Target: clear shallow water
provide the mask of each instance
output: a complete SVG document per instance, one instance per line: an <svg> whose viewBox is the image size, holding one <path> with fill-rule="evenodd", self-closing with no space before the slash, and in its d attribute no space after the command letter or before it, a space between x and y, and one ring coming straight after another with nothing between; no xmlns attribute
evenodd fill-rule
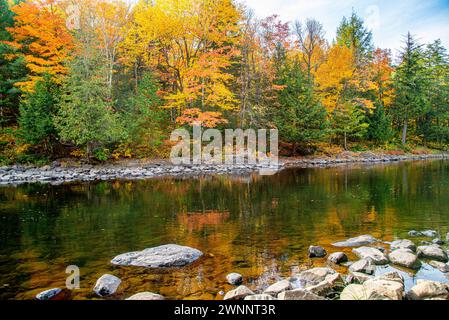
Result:
<svg viewBox="0 0 449 320"><path fill-rule="evenodd" d="M219 292L231 289L224 279L228 272L238 272L244 275L251 288L263 287L279 278L288 276L301 268L325 265L325 259L307 259L307 247L312 244L324 246L329 253L340 250L331 246L332 242L363 234L370 234L385 241L406 237L409 230L436 229L444 235L449 231L449 161L434 160L396 164L307 169L287 169L274 176L222 176L193 179L168 178L139 181L122 181L70 184L56 186L35 184L0 188L0 299L32 299L38 292L54 287L64 287L66 278L65 269L68 265L78 265L81 271L81 289L71 292L69 299L95 299L92 289L97 278L107 272L118 276L123 280L119 290L112 298L124 298L141 291L152 291L173 299L221 299ZM135 267L115 267L108 262L118 254L142 249L168 243L175 243L198 248L206 254L192 265L180 269L152 270ZM411 286L417 277L449 282L449 277L425 265L416 275L405 269L401 269L407 280L407 287ZM386 272L391 268L379 268L378 273ZM340 267L337 271L344 272L346 267ZM350 258L356 259L347 249Z"/></svg>

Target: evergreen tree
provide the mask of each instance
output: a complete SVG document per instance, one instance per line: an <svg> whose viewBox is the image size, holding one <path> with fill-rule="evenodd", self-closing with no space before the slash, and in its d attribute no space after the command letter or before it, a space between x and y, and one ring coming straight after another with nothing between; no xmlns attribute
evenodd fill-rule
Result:
<svg viewBox="0 0 449 320"><path fill-rule="evenodd" d="M339 107L334 110L333 117L333 132L336 136L338 138L343 140L343 145L345 150L349 149L348 148L348 140L358 138L362 138L366 133L369 124L365 122L365 115L354 104L350 102L346 102Z"/></svg>
<svg viewBox="0 0 449 320"><path fill-rule="evenodd" d="M401 141L404 146L406 144L409 127L410 122L417 119L426 112L428 104L427 95L427 87L428 83L426 77L422 48L415 40L410 33L408 33L405 44L401 54L401 61L396 71L394 78L395 97L393 104L393 112L398 125L402 127L402 134Z"/></svg>
<svg viewBox="0 0 449 320"><path fill-rule="evenodd" d="M274 121L279 131L280 138L286 141L292 143L292 154L295 153L297 145L304 148L311 143L322 141L326 137L328 124L326 118L326 110L314 96L312 89L309 84L307 77L301 69L299 65L296 63L291 66L285 66L280 77L280 84L283 88L279 94L279 102L280 106L274 117Z"/></svg>
<svg viewBox="0 0 449 320"><path fill-rule="evenodd" d="M377 106L372 115L368 117L368 123L369 125L367 133L367 139L368 139L378 144L382 144L386 143L392 139L394 135L392 128L392 120L391 116L386 113L385 108L381 105Z"/></svg>
<svg viewBox="0 0 449 320"><path fill-rule="evenodd" d="M51 80L51 76L46 75L43 80L37 82L34 91L28 94L24 97L20 106L19 124L20 124L19 136L24 142L36 145L42 145L46 151L52 151L52 148L56 141L56 130L53 123L53 117L55 114L56 107L59 94L59 89L55 83Z"/></svg>

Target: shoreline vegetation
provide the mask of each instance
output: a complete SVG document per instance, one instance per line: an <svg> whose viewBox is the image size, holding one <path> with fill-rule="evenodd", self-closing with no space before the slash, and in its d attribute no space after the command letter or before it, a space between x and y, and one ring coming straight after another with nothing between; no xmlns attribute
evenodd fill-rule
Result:
<svg viewBox="0 0 449 320"><path fill-rule="evenodd" d="M72 159L64 161L56 161L49 165L42 166L24 165L4 166L0 168L0 185L16 185L24 183L43 183L58 184L66 182L105 181L118 179L137 180L161 177L188 177L192 178L206 175L237 174L248 174L258 172L262 174L272 174L287 168L295 167L297 168L330 167L343 165L392 163L404 161L412 161L438 159L449 159L449 153L391 154L384 152L344 152L331 156L317 156L280 158L278 164L265 165L261 164L226 164L174 165L169 160L163 159L118 161L94 165L81 163Z"/></svg>
<svg viewBox="0 0 449 320"><path fill-rule="evenodd" d="M278 129L280 142L289 156L313 154L324 144L352 151L377 148L411 150L418 145L447 152L449 139L449 56L442 42L420 43L410 29L398 51L376 47L369 27L357 12L342 18L336 30L325 30L320 22L312 18L295 21L283 21L279 16L256 17L250 8L234 0L186 0L142 1L129 5L126 1L86 0L0 0L0 165L19 163L45 164L60 158L75 157L104 162L114 159L167 158L171 145L169 134L180 127L191 130L193 125L222 130L237 128Z"/></svg>

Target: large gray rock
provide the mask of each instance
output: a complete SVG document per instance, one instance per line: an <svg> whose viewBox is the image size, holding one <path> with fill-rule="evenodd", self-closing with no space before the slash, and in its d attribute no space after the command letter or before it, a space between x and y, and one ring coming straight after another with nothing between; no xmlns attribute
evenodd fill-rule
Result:
<svg viewBox="0 0 449 320"><path fill-rule="evenodd" d="M311 258L320 258L325 257L327 253L325 249L323 247L319 246L310 246L308 250L309 256Z"/></svg>
<svg viewBox="0 0 449 320"><path fill-rule="evenodd" d="M436 238L432 240L432 243L438 245L443 245L444 243L444 241L443 240L439 238Z"/></svg>
<svg viewBox="0 0 449 320"><path fill-rule="evenodd" d="M376 265L383 265L388 263L388 259L386 255L379 250L375 248L369 247L362 247L354 249L351 251L361 259L370 259Z"/></svg>
<svg viewBox="0 0 449 320"><path fill-rule="evenodd" d="M374 276L359 272L352 272L350 271L348 276L346 278L346 282L349 284L353 283L356 284L362 284L368 280L369 280L375 277Z"/></svg>
<svg viewBox="0 0 449 320"><path fill-rule="evenodd" d="M49 300L57 296L58 294L62 292L62 289L58 288L54 288L52 289L46 290L37 294L36 297L36 299L41 300Z"/></svg>
<svg viewBox="0 0 449 320"><path fill-rule="evenodd" d="M237 288L226 293L223 299L226 300L239 300L245 298L245 297L250 295L254 295L254 292L245 286L243 285L242 285L238 287Z"/></svg>
<svg viewBox="0 0 449 320"><path fill-rule="evenodd" d="M414 300L434 299L435 298L445 299L449 299L449 285L442 283L434 281L424 280L420 279L415 286L414 286L408 291L406 295L407 299Z"/></svg>
<svg viewBox="0 0 449 320"><path fill-rule="evenodd" d="M278 300L326 300L325 298L308 291L309 290L301 289L297 289L288 291L281 292L278 296Z"/></svg>
<svg viewBox="0 0 449 320"><path fill-rule="evenodd" d="M417 270L421 267L421 263L417 255L413 253L414 252L409 249L399 249L392 251L388 256L388 257L392 263L401 266L408 268Z"/></svg>
<svg viewBox="0 0 449 320"><path fill-rule="evenodd" d="M336 252L329 255L327 261L336 264L340 264L348 261L348 259L347 255L343 252Z"/></svg>
<svg viewBox="0 0 449 320"><path fill-rule="evenodd" d="M290 281L286 280L281 280L271 285L267 288L264 291L265 294L269 294L275 296L284 291L292 289L292 284Z"/></svg>
<svg viewBox="0 0 449 320"><path fill-rule="evenodd" d="M429 237L434 238L438 236L438 235L437 231L433 230L423 230L425 231L421 231L421 234L426 237Z"/></svg>
<svg viewBox="0 0 449 320"><path fill-rule="evenodd" d="M409 249L413 251L414 252L416 252L416 245L411 241L407 239L403 239L401 240L397 240L392 242L390 245L391 250L402 249Z"/></svg>
<svg viewBox="0 0 449 320"><path fill-rule="evenodd" d="M241 274L237 273L231 273L226 276L226 278L228 283L232 285L239 285L243 282L243 278Z"/></svg>
<svg viewBox="0 0 449 320"><path fill-rule="evenodd" d="M360 236L348 239L344 241L334 243L331 245L338 247L355 247L362 246L373 243L378 242L379 240L370 235L362 235Z"/></svg>
<svg viewBox="0 0 449 320"><path fill-rule="evenodd" d="M269 294L256 294L254 295L250 295L245 297L244 300L276 300L278 299Z"/></svg>
<svg viewBox="0 0 449 320"><path fill-rule="evenodd" d="M150 292L142 292L133 295L127 298L126 300L165 300L165 298L161 295Z"/></svg>
<svg viewBox="0 0 449 320"><path fill-rule="evenodd" d="M115 265L128 266L138 266L150 268L175 267L180 267L192 263L204 254L200 251L190 247L173 244L169 244L151 248L140 251L132 252L121 254L112 259L111 263Z"/></svg>
<svg viewBox="0 0 449 320"><path fill-rule="evenodd" d="M301 288L306 288L304 287L316 285L325 280L328 275L336 274L336 271L330 268L324 267L319 267L307 270L306 270L299 273L295 276L296 280Z"/></svg>
<svg viewBox="0 0 449 320"><path fill-rule="evenodd" d="M421 246L417 248L418 257L423 258L425 258L439 261L443 262L447 262L448 260L448 256L446 252L440 247L437 245L429 245L425 246Z"/></svg>
<svg viewBox="0 0 449 320"><path fill-rule="evenodd" d="M341 274L335 273L333 274L328 274L323 281L322 281L315 285L308 285L305 289L317 295L322 296L326 296L332 293L334 293L341 290L344 286L344 282L340 275Z"/></svg>
<svg viewBox="0 0 449 320"><path fill-rule="evenodd" d="M340 295L340 300L391 300L387 298L378 294L373 290L370 289L366 287L361 284L351 284L346 287L343 290Z"/></svg>
<svg viewBox="0 0 449 320"><path fill-rule="evenodd" d="M422 236L421 232L414 230L412 230L408 232L408 235L412 237L418 237Z"/></svg>
<svg viewBox="0 0 449 320"><path fill-rule="evenodd" d="M445 263L437 261L431 260L428 264L433 267L437 269L441 272L444 273L448 273L449 271L449 265Z"/></svg>
<svg viewBox="0 0 449 320"><path fill-rule="evenodd" d="M121 282L121 280L117 277L113 275L107 274L103 274L97 281L95 286L93 290L97 295L101 296L105 296L110 295L115 293L119 286Z"/></svg>
<svg viewBox="0 0 449 320"><path fill-rule="evenodd" d="M357 261L350 266L349 269L350 272L355 272L369 274L373 274L375 271L375 267L371 260L369 259L362 259L358 261Z"/></svg>

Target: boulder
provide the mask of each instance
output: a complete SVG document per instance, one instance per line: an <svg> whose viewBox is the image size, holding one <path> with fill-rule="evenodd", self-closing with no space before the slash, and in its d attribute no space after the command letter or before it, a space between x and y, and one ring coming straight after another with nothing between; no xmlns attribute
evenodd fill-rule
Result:
<svg viewBox="0 0 449 320"><path fill-rule="evenodd" d="M435 260L442 262L447 262L448 260L448 256L446 252L440 247L437 245L429 245L425 246L421 246L417 248L418 257L423 258L425 258Z"/></svg>
<svg viewBox="0 0 449 320"><path fill-rule="evenodd" d="M416 252L416 245L411 241L407 239L402 239L404 240L399 240L393 241L390 245L391 250L402 249L409 249L413 251L414 252Z"/></svg>
<svg viewBox="0 0 449 320"><path fill-rule="evenodd" d="M125 300L165 300L165 298L161 295L155 293L149 292L143 292L132 295Z"/></svg>
<svg viewBox="0 0 449 320"><path fill-rule="evenodd" d="M334 243L331 245L338 247L355 247L362 246L376 242L379 240L370 235L362 235L360 236L348 239L344 241Z"/></svg>
<svg viewBox="0 0 449 320"><path fill-rule="evenodd" d="M286 280L281 280L271 285L267 288L264 290L264 294L269 294L273 296L277 296L280 293L284 291L292 289L292 284L290 281Z"/></svg>
<svg viewBox="0 0 449 320"><path fill-rule="evenodd" d="M244 300L276 300L278 299L269 294L256 294L254 295L250 295L245 297Z"/></svg>
<svg viewBox="0 0 449 320"><path fill-rule="evenodd" d="M312 258L316 257L317 258L321 258L325 256L326 256L327 252L326 251L323 247L319 246L310 246L308 250L309 254L309 257Z"/></svg>
<svg viewBox="0 0 449 320"><path fill-rule="evenodd" d="M392 251L388 256L388 257L392 263L397 265L416 270L420 268L421 267L421 263L417 255L413 253L414 252L409 249L399 249Z"/></svg>
<svg viewBox="0 0 449 320"><path fill-rule="evenodd" d="M281 292L278 296L278 300L327 300L323 297L319 296L304 289L296 289L294 290L287 291Z"/></svg>
<svg viewBox="0 0 449 320"><path fill-rule="evenodd" d="M95 286L93 290L97 295L101 296L105 296L110 295L115 293L119 286L121 282L121 280L117 277L113 275L107 274L103 274L97 281Z"/></svg>
<svg viewBox="0 0 449 320"><path fill-rule="evenodd" d="M415 286L414 286L408 291L406 295L407 299L413 300L436 299L440 298L441 299L449 299L449 285L442 283L434 281L424 280L420 279Z"/></svg>
<svg viewBox="0 0 449 320"><path fill-rule="evenodd" d="M376 293L376 292L368 288L361 284L351 284L344 288L340 295L340 300L389 300L389 299Z"/></svg>
<svg viewBox="0 0 449 320"><path fill-rule="evenodd" d="M346 278L346 283L350 284L353 283L358 284L362 284L368 280L374 278L373 276L364 273L358 272L351 272L351 270L349 274Z"/></svg>
<svg viewBox="0 0 449 320"><path fill-rule="evenodd" d="M438 236L438 235L437 231L433 230L423 230L425 231L421 231L421 234L426 237L434 238Z"/></svg>
<svg viewBox="0 0 449 320"><path fill-rule="evenodd" d="M402 277L396 272L391 272L368 280L363 283L363 286L368 290L374 291L377 295L382 296L390 300L402 300L404 293L404 281Z"/></svg>
<svg viewBox="0 0 449 320"><path fill-rule="evenodd" d="M408 235L412 237L417 237L422 236L421 232L414 230L412 230L408 232Z"/></svg>
<svg viewBox="0 0 449 320"><path fill-rule="evenodd" d="M53 289L46 290L37 294L36 297L36 299L41 300L50 300L62 292L62 289L58 288L51 288Z"/></svg>
<svg viewBox="0 0 449 320"><path fill-rule="evenodd" d="M226 278L228 283L232 285L238 285L242 284L243 280L243 276L241 274L237 273L231 273L226 276Z"/></svg>
<svg viewBox="0 0 449 320"><path fill-rule="evenodd" d="M336 264L340 264L348 261L348 258L346 254L342 252L336 252L331 254L330 254L327 260L328 260L328 262Z"/></svg>
<svg viewBox="0 0 449 320"><path fill-rule="evenodd" d="M448 265L445 263L437 261L431 260L428 264L433 267L437 269L443 273L448 273L449 271L449 265Z"/></svg>
<svg viewBox="0 0 449 320"><path fill-rule="evenodd" d="M375 271L375 267L371 260L369 259L362 259L354 263L349 267L349 271L352 272L358 272L368 274L373 274Z"/></svg>
<svg viewBox="0 0 449 320"><path fill-rule="evenodd" d="M299 282L300 287L304 288L308 286L311 286L316 285L325 280L328 275L336 274L336 271L330 268L324 267L318 267L312 269L306 270L301 272L295 276L297 282Z"/></svg>
<svg viewBox="0 0 449 320"><path fill-rule="evenodd" d="M388 259L386 255L379 250L375 248L369 247L362 247L354 249L351 251L361 259L370 259L376 265L383 265L388 263Z"/></svg>
<svg viewBox="0 0 449 320"><path fill-rule="evenodd" d="M150 268L175 267L180 267L189 264L193 262L204 254L200 251L190 247L173 244L169 244L151 248L140 251L132 252L121 254L112 259L111 263L115 265L128 266L138 266Z"/></svg>
<svg viewBox="0 0 449 320"><path fill-rule="evenodd" d="M254 295L254 292L250 290L250 289L243 285L241 285L235 289L230 291L226 293L223 299L226 300L237 300L245 298L245 297L250 295Z"/></svg>
<svg viewBox="0 0 449 320"><path fill-rule="evenodd" d="M432 243L438 245L443 245L444 243L444 241L439 238L436 238L432 240Z"/></svg>
<svg viewBox="0 0 449 320"><path fill-rule="evenodd" d="M332 293L334 293L341 290L344 286L344 282L340 275L341 274L335 273L333 274L328 274L323 281L322 281L315 285L310 285L305 288L308 291L320 296L326 296Z"/></svg>

